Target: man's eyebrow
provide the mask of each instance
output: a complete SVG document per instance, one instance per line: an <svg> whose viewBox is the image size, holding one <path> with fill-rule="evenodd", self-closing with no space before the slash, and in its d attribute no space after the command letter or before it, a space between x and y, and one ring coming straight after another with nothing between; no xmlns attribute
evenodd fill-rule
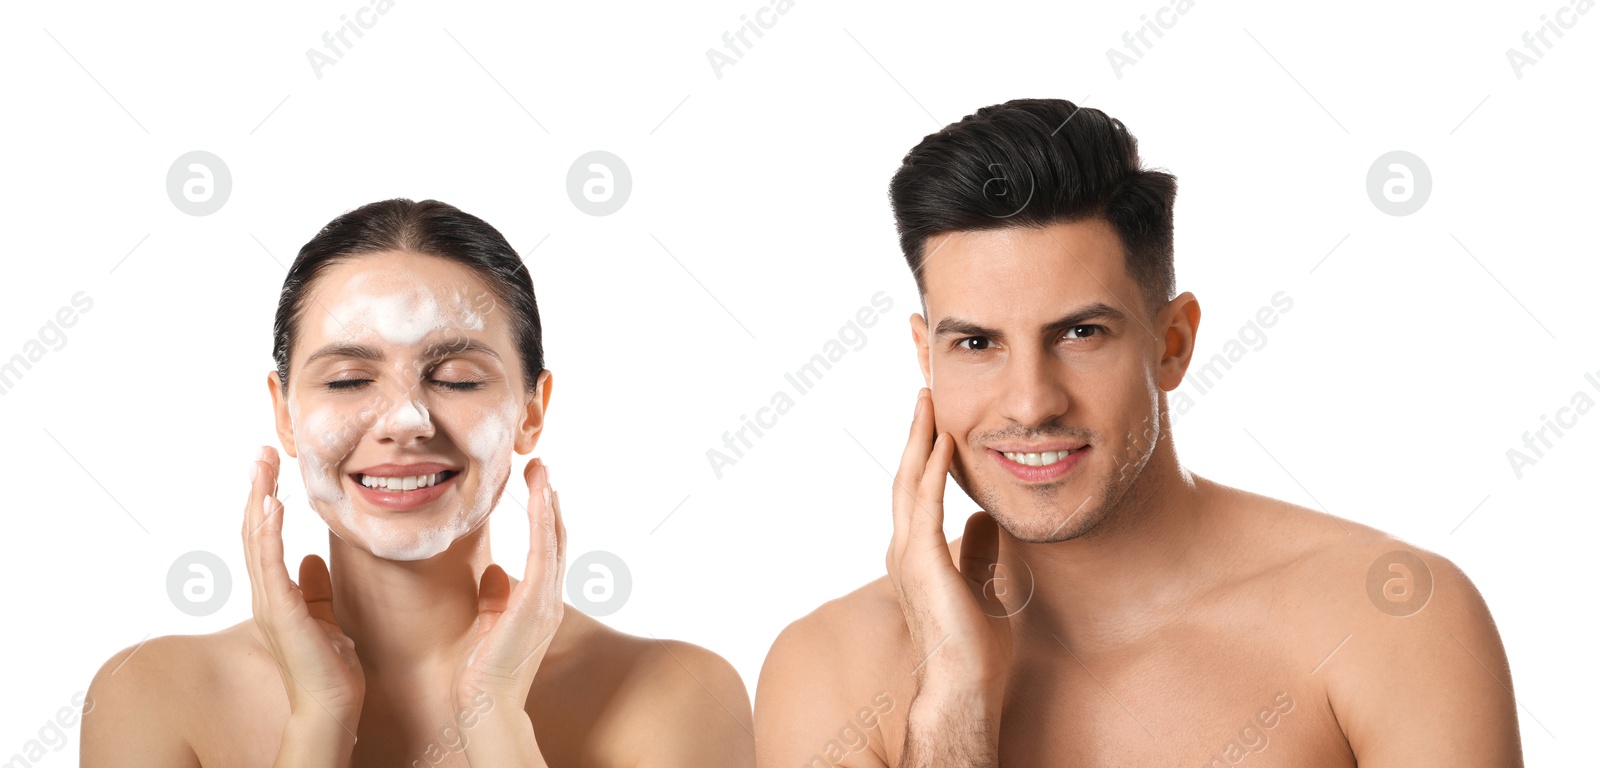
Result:
<svg viewBox="0 0 1600 768"><path fill-rule="evenodd" d="M1123 311L1102 302L1097 302L1082 307L1040 327L1040 335L1053 335L1092 320L1101 320L1113 323L1124 323L1128 318ZM988 328L973 322L956 317L946 317L941 319L936 328L933 338L938 339L951 335L972 336L980 336L999 341L1006 339L1004 333L998 329Z"/></svg>
<svg viewBox="0 0 1600 768"><path fill-rule="evenodd" d="M375 347L355 343L337 342L323 347L309 356L306 361L307 365L323 357L349 357L383 363L386 357L382 350ZM462 353L474 351L486 353L497 360L501 357L491 347L472 339L459 339L434 342L425 349L422 355L423 359L431 360Z"/></svg>

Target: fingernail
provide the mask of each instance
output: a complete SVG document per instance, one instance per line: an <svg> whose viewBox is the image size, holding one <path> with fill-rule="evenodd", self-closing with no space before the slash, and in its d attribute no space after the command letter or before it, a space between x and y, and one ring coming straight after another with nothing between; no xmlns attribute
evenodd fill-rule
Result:
<svg viewBox="0 0 1600 768"><path fill-rule="evenodd" d="M270 460L271 456L271 449L267 446L262 446L258 453L259 460L266 461Z"/></svg>
<svg viewBox="0 0 1600 768"><path fill-rule="evenodd" d="M531 486L539 484L541 476L545 477L546 485L548 481L548 467L541 458L536 458L529 460L527 478Z"/></svg>
<svg viewBox="0 0 1600 768"><path fill-rule="evenodd" d="M249 467L248 474L250 483L254 483L259 474L259 465L256 460L252 460Z"/></svg>
<svg viewBox="0 0 1600 768"><path fill-rule="evenodd" d="M543 494L544 502L547 508L553 505L551 489L549 485L545 485L542 490Z"/></svg>

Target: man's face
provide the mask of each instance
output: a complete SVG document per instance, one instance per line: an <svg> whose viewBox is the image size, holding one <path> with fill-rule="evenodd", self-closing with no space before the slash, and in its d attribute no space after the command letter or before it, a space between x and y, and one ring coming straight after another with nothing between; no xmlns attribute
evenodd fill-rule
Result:
<svg viewBox="0 0 1600 768"><path fill-rule="evenodd" d="M1081 536L1109 517L1150 460L1160 434L1160 402L1162 383L1166 315L1151 319L1138 286L1127 273L1121 243L1108 222L1093 218L1041 228L1015 228L936 235L927 241L923 270L927 319L914 314L911 325L935 408L936 428L953 436L956 448L951 471L960 486L1013 537L1028 542L1058 541Z"/></svg>

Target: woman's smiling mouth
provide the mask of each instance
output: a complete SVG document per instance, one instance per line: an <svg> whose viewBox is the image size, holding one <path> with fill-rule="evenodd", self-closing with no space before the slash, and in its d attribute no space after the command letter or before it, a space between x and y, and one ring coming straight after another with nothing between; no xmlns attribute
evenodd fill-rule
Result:
<svg viewBox="0 0 1600 768"><path fill-rule="evenodd" d="M395 511L407 511L417 509L437 499L453 486L461 471L440 463L421 463L402 465L384 464L348 475L356 484L360 496L373 505Z"/></svg>
<svg viewBox="0 0 1600 768"><path fill-rule="evenodd" d="M454 475L456 471L446 470L447 471L421 475L407 476L403 477L391 476L386 477L358 474L353 475L357 482L368 488L380 490L407 492L432 486Z"/></svg>

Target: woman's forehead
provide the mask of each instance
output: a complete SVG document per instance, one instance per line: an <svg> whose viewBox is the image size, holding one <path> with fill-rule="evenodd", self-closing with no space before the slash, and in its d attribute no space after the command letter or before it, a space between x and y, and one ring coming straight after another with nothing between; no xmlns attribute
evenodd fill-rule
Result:
<svg viewBox="0 0 1600 768"><path fill-rule="evenodd" d="M301 324L302 350L329 341L362 341L402 346L416 346L441 331L493 341L509 338L502 313L495 312L496 301L488 285L468 267L444 259L398 252L362 256L339 264L320 275L312 289L307 322Z"/></svg>

